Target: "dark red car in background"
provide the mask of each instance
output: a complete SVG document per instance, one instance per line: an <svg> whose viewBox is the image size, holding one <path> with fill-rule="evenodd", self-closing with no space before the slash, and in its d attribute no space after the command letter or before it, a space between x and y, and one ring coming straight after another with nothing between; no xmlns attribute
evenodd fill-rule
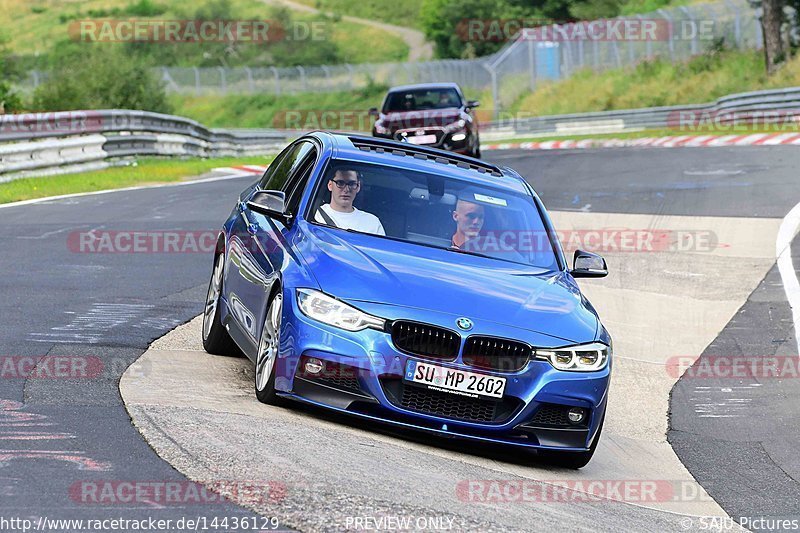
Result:
<svg viewBox="0 0 800 533"><path fill-rule="evenodd" d="M454 83L429 83L394 87L389 90L380 109L374 108L370 109L370 115L377 116L371 132L373 136L393 139L452 151L480 158L480 147L478 125L473 109L479 106L479 101L466 101L459 86Z"/></svg>

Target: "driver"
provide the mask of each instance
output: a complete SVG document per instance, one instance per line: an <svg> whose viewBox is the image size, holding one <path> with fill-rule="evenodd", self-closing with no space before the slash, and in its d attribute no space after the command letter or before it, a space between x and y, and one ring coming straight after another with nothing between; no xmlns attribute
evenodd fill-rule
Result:
<svg viewBox="0 0 800 533"><path fill-rule="evenodd" d="M378 217L370 213L356 209L352 204L360 190L361 180L358 171L347 169L342 169L335 172L333 176L327 183L327 187L331 194L331 199L330 203L322 205L317 210L314 218L316 222L326 224L330 226L384 236L385 231Z"/></svg>
<svg viewBox="0 0 800 533"><path fill-rule="evenodd" d="M462 249L467 242L478 237L483 226L485 218L485 211L484 206L467 200L459 199L452 214L453 219L456 223L456 231L452 237L451 244L452 248Z"/></svg>

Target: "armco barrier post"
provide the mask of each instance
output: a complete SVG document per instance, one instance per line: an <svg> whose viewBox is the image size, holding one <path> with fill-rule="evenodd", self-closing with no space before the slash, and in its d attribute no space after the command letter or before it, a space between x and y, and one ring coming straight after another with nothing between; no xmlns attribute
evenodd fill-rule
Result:
<svg viewBox="0 0 800 533"><path fill-rule="evenodd" d="M251 68L245 66L244 68L247 75L248 81L248 89L251 94L255 93L255 89L252 71Z"/></svg>
<svg viewBox="0 0 800 533"><path fill-rule="evenodd" d="M275 94L277 95L281 95L280 76L279 72L276 67L272 66L268 68L270 68L274 75L275 85Z"/></svg>
<svg viewBox="0 0 800 533"><path fill-rule="evenodd" d="M535 90L536 86L536 74L535 43L533 39L527 38L528 56L528 61L530 77L530 89L531 91ZM522 30L524 35L527 37L526 30Z"/></svg>
<svg viewBox="0 0 800 533"><path fill-rule="evenodd" d="M491 87L493 102L493 120L497 120L499 116L500 98L499 89L496 70L489 63L484 63L483 66L489 73L491 78Z"/></svg>
<svg viewBox="0 0 800 533"><path fill-rule="evenodd" d="M668 32L669 34L668 47L671 61L675 62L674 36L675 26L672 18L664 9L660 9L657 11L667 22Z"/></svg>
<svg viewBox="0 0 800 533"><path fill-rule="evenodd" d="M686 14L690 22L691 22L693 37L692 36L691 53L693 55L697 55L699 46L698 41L698 33L697 29L696 22L690 10L685 6L681 6L679 9Z"/></svg>
<svg viewBox="0 0 800 533"><path fill-rule="evenodd" d="M222 67L217 67L219 72L220 72L220 80L221 90L223 94L227 93L227 86L226 73L224 68Z"/></svg>

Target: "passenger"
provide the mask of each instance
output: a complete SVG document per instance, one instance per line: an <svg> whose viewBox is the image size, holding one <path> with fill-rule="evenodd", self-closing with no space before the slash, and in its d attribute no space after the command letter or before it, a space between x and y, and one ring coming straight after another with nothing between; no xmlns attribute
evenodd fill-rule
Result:
<svg viewBox="0 0 800 533"><path fill-rule="evenodd" d="M467 242L478 237L483 226L485 217L485 211L483 206L479 204L465 200L459 199L456 204L456 207L452 214L453 219L456 223L456 229L451 241L451 246L454 248L462 249Z"/></svg>
<svg viewBox="0 0 800 533"><path fill-rule="evenodd" d="M455 107L455 104L453 100L449 91L443 91L439 93L439 99L438 108L442 108Z"/></svg>
<svg viewBox="0 0 800 533"><path fill-rule="evenodd" d="M350 229L361 232L385 236L385 231L378 217L370 213L356 209L352 204L361 188L361 180L357 171L346 169L336 171L333 177L328 182L327 187L331 194L331 201L317 209L314 217L317 222L344 229Z"/></svg>

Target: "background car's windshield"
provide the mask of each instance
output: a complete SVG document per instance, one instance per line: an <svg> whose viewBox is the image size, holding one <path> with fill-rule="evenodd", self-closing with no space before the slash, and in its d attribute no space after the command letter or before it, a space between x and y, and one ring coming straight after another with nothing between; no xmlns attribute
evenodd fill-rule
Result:
<svg viewBox="0 0 800 533"><path fill-rule="evenodd" d="M316 223L327 223L316 213L321 205L329 210L337 180L343 185L342 176L358 177L361 187L353 193L352 206L377 217L387 237L448 249L456 250L551 270L557 268L555 253L537 207L530 196L479 185L465 180L446 178L436 174L419 172L379 165L332 160L314 195L307 218ZM368 233L380 234L369 226L349 228Z"/></svg>
<svg viewBox="0 0 800 533"><path fill-rule="evenodd" d="M419 110L438 109L457 107L461 106L461 100L457 91L452 88L440 88L438 89L425 89L393 92L388 95L383 109L383 113Z"/></svg>

